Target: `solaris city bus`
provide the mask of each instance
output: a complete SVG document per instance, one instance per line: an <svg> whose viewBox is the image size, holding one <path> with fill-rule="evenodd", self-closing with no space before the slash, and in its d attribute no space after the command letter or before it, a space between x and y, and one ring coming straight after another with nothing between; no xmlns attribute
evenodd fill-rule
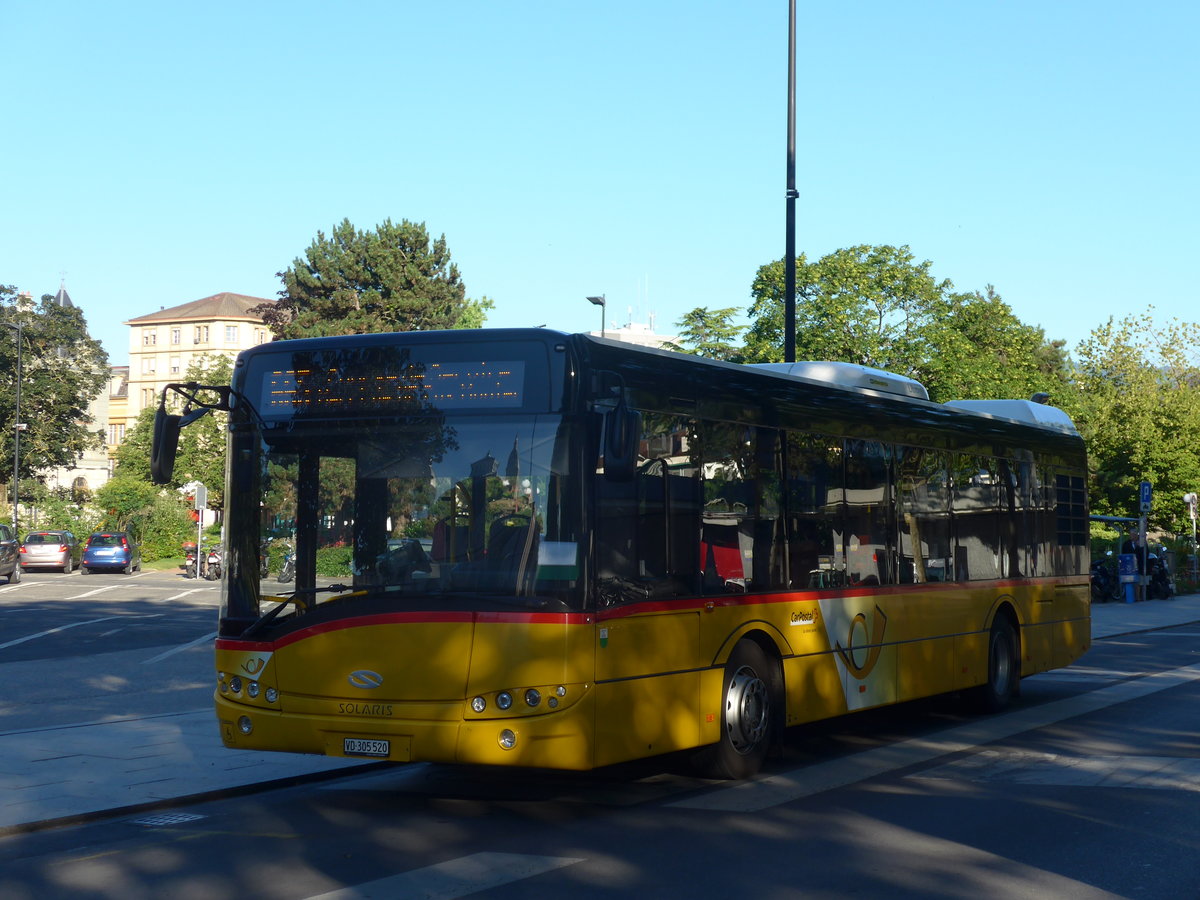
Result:
<svg viewBox="0 0 1200 900"><path fill-rule="evenodd" d="M229 411L224 577L216 655L215 703L222 737L228 747L399 760L584 769L691 748L712 774L740 779L756 772L785 727L941 693L961 692L987 711L1001 708L1018 692L1020 677L1070 664L1090 642L1084 447L1065 412L1024 399L934 404L916 381L857 366L826 363L743 366L578 335L531 329L359 335L268 343L239 355L231 386L172 385L164 393L156 424L156 477L168 478L180 427L212 407ZM286 590L262 564L271 541L286 543L296 577ZM167 399L178 392L189 401L180 413Z"/></svg>

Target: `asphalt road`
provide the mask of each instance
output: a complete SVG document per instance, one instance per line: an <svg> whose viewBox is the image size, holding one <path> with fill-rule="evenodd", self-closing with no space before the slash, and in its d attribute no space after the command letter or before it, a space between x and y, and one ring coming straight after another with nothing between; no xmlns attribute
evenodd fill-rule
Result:
<svg viewBox="0 0 1200 900"><path fill-rule="evenodd" d="M0 840L0 896L7 898L261 897L268 898L434 897L438 898L789 897L1200 898L1200 626L1184 626L1103 640L1074 668L1027 679L1014 709L996 717L967 717L952 696L792 730L763 778L748 784L705 783L689 775L685 759L667 758L586 774L397 765L329 781ZM0 587L0 670L8 686L15 671L62 673L52 694L77 707L143 709L147 703L209 703L211 655L204 639L215 622L216 586L167 575L117 576L112 591L100 576L66 578L50 589L33 576L10 592ZM3 716L52 716L60 700L24 703L28 682L3 700ZM14 644L10 612L25 636L58 630Z"/></svg>

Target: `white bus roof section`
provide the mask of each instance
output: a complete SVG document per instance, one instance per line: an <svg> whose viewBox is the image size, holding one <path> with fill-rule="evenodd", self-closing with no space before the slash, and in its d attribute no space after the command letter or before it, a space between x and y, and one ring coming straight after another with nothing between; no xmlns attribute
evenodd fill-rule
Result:
<svg viewBox="0 0 1200 900"><path fill-rule="evenodd" d="M1068 414L1061 409L1027 400L1008 400L969 400L949 401L943 405L953 409L1031 424L1076 435L1077 430Z"/></svg>
<svg viewBox="0 0 1200 900"><path fill-rule="evenodd" d="M819 361L803 361L791 363L774 363L752 364L751 367L825 383L838 387L850 389L868 389L920 400L929 400L928 393L923 385L911 378L882 370L852 363Z"/></svg>

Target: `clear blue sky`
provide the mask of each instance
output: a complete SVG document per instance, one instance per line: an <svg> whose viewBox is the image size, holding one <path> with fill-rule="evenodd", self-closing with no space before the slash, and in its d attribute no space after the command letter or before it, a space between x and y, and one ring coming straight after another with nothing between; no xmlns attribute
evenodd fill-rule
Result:
<svg viewBox="0 0 1200 900"><path fill-rule="evenodd" d="M280 271L343 217L366 230L387 219L420 221L446 238L471 296L495 300L489 325L598 329L600 313L584 297L606 294L609 324L655 317L661 333L694 307L746 307L756 268L784 254L787 2L566 2L213 2L197 5L9 0L0 7L6 49L0 191L0 281L39 296L65 285L116 364L127 361L127 319L224 291L274 298ZM1198 322L1197 215L1200 3L1015 0L810 3L798 2L797 248L812 258L852 244L905 244L963 291L994 285L1019 318L1074 346L1103 321L1154 306L1161 317Z"/></svg>

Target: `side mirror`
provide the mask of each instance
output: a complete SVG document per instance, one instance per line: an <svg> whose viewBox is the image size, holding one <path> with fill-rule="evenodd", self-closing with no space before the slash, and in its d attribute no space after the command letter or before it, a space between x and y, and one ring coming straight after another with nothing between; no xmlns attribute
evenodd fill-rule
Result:
<svg viewBox="0 0 1200 900"><path fill-rule="evenodd" d="M613 481L630 481L637 471L637 454L642 429L640 412L628 409L622 399L615 408L605 414L604 435L604 474L607 479Z"/></svg>
<svg viewBox="0 0 1200 900"><path fill-rule="evenodd" d="M163 485L171 482L181 428L181 416L168 413L163 405L159 405L154 420L150 467L153 484Z"/></svg>

